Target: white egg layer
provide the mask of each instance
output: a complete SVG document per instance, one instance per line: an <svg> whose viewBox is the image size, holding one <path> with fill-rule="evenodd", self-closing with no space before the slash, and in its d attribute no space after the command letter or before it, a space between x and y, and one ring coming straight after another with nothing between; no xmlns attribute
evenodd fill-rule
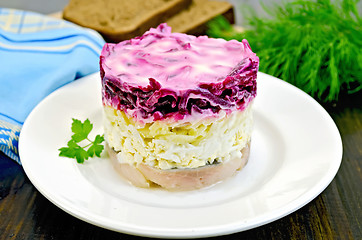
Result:
<svg viewBox="0 0 362 240"><path fill-rule="evenodd" d="M234 157L241 157L241 151L250 140L253 125L251 103L245 110L228 113L221 111L217 117L204 118L197 121L189 122L183 122L157 121L150 123L139 123L122 111L113 108L109 106L104 106L105 118L105 137L108 145L116 151L118 161L136 165L143 163L160 169L187 168L195 168L211 164L219 163L227 161Z"/></svg>

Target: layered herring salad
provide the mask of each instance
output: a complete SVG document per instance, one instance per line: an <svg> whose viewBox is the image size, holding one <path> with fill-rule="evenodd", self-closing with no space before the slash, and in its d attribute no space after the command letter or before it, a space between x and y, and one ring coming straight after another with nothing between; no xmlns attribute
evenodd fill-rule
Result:
<svg viewBox="0 0 362 240"><path fill-rule="evenodd" d="M161 170L198 168L204 166L225 162L235 157L241 157L241 150L249 143L252 129L252 102L256 95L256 82L259 60L252 51L247 41L214 39L203 36L197 37L180 33L172 33L170 27L162 23L156 29L151 29L142 36L115 44L109 43L104 46L100 59L102 86L102 98L105 115L105 136L107 144L116 152L118 161L136 166L142 163Z"/></svg>

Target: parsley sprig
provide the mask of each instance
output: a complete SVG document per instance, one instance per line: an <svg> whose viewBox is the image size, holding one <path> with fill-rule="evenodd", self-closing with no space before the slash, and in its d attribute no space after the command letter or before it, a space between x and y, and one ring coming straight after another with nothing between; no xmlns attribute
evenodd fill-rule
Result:
<svg viewBox="0 0 362 240"><path fill-rule="evenodd" d="M57 150L60 150L59 156L71 158L75 158L78 163L82 163L90 157L97 156L98 158L105 147L101 144L104 140L104 135L97 135L93 141L87 137L93 128L93 125L88 118L83 123L79 120L73 118L71 129L73 134L67 144L67 147L63 147ZM83 143L87 141L89 143ZM79 145L82 144L83 146Z"/></svg>

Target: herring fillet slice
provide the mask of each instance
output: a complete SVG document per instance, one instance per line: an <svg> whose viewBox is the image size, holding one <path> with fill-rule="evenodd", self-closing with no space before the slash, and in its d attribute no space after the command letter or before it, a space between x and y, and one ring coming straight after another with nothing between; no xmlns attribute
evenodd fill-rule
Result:
<svg viewBox="0 0 362 240"><path fill-rule="evenodd" d="M117 153L107 145L106 147L114 167L118 172L122 176L132 184L137 187L147 188L154 184L158 185L168 190L175 191L184 191L200 189L205 187L210 186L230 177L245 166L248 160L250 151L250 143L248 143L241 152L242 154L241 158L233 158L226 162L203 166L204 167L185 169L179 169L163 170L155 168L143 163L136 166L126 163L120 163L117 158Z"/></svg>

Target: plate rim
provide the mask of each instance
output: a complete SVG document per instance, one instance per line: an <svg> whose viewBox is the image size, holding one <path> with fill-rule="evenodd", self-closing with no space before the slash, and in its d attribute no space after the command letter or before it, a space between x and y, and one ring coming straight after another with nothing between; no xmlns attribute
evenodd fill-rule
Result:
<svg viewBox="0 0 362 240"><path fill-rule="evenodd" d="M145 228L141 226L127 226L127 223L123 223L124 228L120 229L113 224L99 222L100 218L106 218L103 216L98 216L96 221L86 216L96 215L92 213L85 213L76 209L75 206L66 206L56 200L54 195L42 187L37 181L36 176L33 176L26 160L23 165L23 169L30 180L37 190L51 202L62 210L75 217L91 224L107 229L128 234L146 237L169 238L193 238L219 236L244 231L267 224L282 218L296 211L306 205L324 191L331 182L339 170L342 161L343 149L342 140L338 129L335 123L327 111L313 98L298 88L282 80L262 72L258 72L258 78L261 76L272 79L281 84L285 84L295 89L312 103L319 108L318 110L327 116L327 119L333 123L334 131L339 135L337 140L340 146L338 160L320 182L320 184L316 185L301 196L281 208L277 208L270 212L262 214L260 218L265 215L270 217L263 221L259 220L251 221L247 224L243 226L240 221L230 224L226 224L220 227L220 229L216 228L204 227L195 229L183 230L170 230L166 233L164 229L149 229L145 231ZM48 99L54 95L59 93L68 84L56 90L41 101L33 110L25 121L23 127L26 130L28 126L28 119L32 119L32 115L36 113L36 109L47 103ZM23 138L26 131L21 131L19 139L19 155L22 155ZM100 73L98 72L84 77L70 84L78 84L78 82L85 81L92 78ZM229 227L225 228L225 225L230 225ZM274 213L279 211L279 214ZM298 200L297 205L295 202Z"/></svg>

